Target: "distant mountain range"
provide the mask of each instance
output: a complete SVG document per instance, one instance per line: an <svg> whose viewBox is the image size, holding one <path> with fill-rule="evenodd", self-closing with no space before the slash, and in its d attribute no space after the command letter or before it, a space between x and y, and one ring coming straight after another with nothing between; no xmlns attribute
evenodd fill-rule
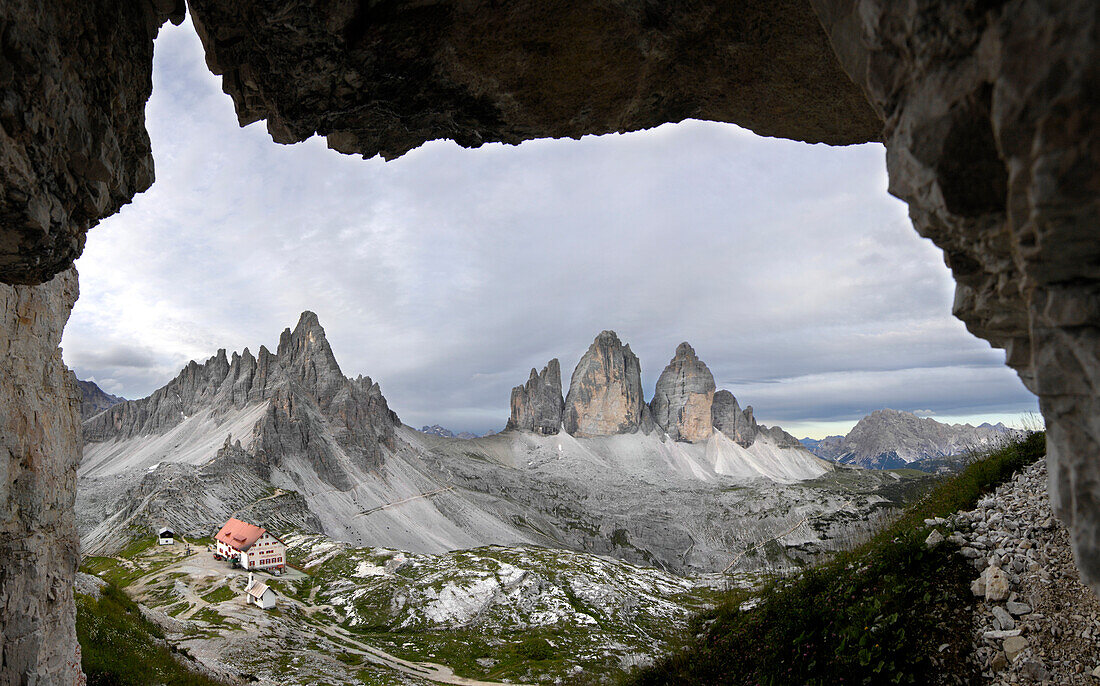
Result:
<svg viewBox="0 0 1100 686"><path fill-rule="evenodd" d="M172 381L146 398L118 403L86 419L76 507L83 548L92 555L125 545L126 537L166 524L185 534L207 535L232 514L284 531L314 531L347 542L431 553L482 546L531 544L596 553L673 570L717 571L762 536L790 529L792 518L815 517L814 525L790 534L775 555L743 558L743 567L808 559L861 523L839 507L880 509L882 497L852 497L853 490L867 495L896 481L868 472L839 483L829 477L834 465L817 457L780 428L763 426L729 392L716 390L712 374L686 343L679 346L658 380L652 401L642 397L639 360L612 331L601 332L578 363L565 396L556 359L513 390L507 430L490 436L459 440L437 425L420 432L401 423L372 379L344 377L315 314L304 312L296 327L282 332L277 350L226 354L224 349L204 362L189 362Z"/></svg>
<svg viewBox="0 0 1100 686"><path fill-rule="evenodd" d="M424 425L419 431L425 434L446 438L455 438L465 440L473 439L481 436L467 431L456 433L435 423L435 425ZM489 435L488 433L482 435Z"/></svg>
<svg viewBox="0 0 1100 686"><path fill-rule="evenodd" d="M105 393L95 382L76 379L82 397L80 410L83 421L117 404L124 402L127 399Z"/></svg>
<svg viewBox="0 0 1100 686"><path fill-rule="evenodd" d="M861 419L846 436L829 436L819 440L804 438L800 442L817 456L842 464L849 464L871 469L886 469L902 467L912 467L929 471L939 471L952 462L944 459L995 446L1004 441L1022 436L1025 432L1007 427L1002 423L994 424L984 423L976 427L969 424L945 424L929 418L921 418L912 413L888 409L875 411Z"/></svg>

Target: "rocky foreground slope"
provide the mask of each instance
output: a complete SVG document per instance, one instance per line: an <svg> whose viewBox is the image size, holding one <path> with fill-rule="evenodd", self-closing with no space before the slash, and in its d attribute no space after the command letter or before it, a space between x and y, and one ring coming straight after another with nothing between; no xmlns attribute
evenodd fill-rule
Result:
<svg viewBox="0 0 1100 686"><path fill-rule="evenodd" d="M431 554L480 546L536 544L603 554L678 571L720 569L756 539L812 515L819 527L785 538L782 551L767 560L745 559L745 566L794 564L832 546L871 512L892 504L878 492L896 490L896 475L863 475L832 479L833 465L812 455L781 429L762 426L725 391L714 392L710 373L687 344L681 345L658 384L658 396L649 404L641 396L639 361L612 331L601 333L578 365L567 396L563 398L556 360L512 393L511 431L467 440L420 432L402 424L372 379L344 377L315 314L306 311L295 328L283 331L277 352L218 353L203 364L192 362L173 380L147 398L118 404L87 420L77 510L85 551L106 552L162 523L196 535L208 534L232 514L252 517L278 529L312 531L348 542Z"/></svg>
<svg viewBox="0 0 1100 686"><path fill-rule="evenodd" d="M802 443L817 456L843 464L850 464L872 469L886 469L910 466L934 469L933 460L962 455L972 451L980 452L1023 435L1023 431L1009 428L1000 422L996 425L985 423L976 427L968 424L947 424L906 412L889 409L875 411L861 419L846 436L830 436L820 440L802 439Z"/></svg>
<svg viewBox="0 0 1100 686"><path fill-rule="evenodd" d="M1079 579L1065 526L1054 517L1047 494L1047 470L1045 461L1039 461L981 501L975 510L956 514L947 524L948 538L961 546L961 554L971 559L981 573L971 586L974 594L984 600L975 616L974 632L975 654L984 677L992 684L1037 683L1094 685L1100 680L1100 599Z"/></svg>

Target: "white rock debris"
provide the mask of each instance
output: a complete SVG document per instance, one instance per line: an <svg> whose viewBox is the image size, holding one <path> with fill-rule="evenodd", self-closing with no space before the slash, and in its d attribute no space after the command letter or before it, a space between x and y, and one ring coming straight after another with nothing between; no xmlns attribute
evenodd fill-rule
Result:
<svg viewBox="0 0 1100 686"><path fill-rule="evenodd" d="M1079 578L1065 527L1054 518L1047 495L1047 467L1041 460L998 488L993 495L983 499L975 510L957 513L946 523L951 532L946 539L961 546L960 552L981 572L971 589L981 600L974 623L975 655L987 683L996 685L1026 683L1096 686L1100 673L1100 601Z"/></svg>

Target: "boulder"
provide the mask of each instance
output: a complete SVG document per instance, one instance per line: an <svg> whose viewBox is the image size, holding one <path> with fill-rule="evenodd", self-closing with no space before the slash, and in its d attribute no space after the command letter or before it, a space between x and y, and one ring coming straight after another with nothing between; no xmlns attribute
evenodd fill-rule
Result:
<svg viewBox="0 0 1100 686"><path fill-rule="evenodd" d="M1029 643L1028 639L1022 636L1010 636L1004 640L1003 648L1008 660L1013 663L1019 655L1021 653L1029 647Z"/></svg>

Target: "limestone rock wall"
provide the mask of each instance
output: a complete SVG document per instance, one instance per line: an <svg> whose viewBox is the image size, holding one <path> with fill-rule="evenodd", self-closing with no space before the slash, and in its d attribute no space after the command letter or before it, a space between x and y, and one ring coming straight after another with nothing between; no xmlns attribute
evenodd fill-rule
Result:
<svg viewBox="0 0 1100 686"><path fill-rule="evenodd" d="M1100 348L1100 8L1092 1L1048 3L1037 0L896 3L885 0L811 0L845 67L883 119L891 193L908 202L915 229L941 247L957 283L954 310L971 332L1006 350L1006 361L1037 396L1047 425L1050 495L1060 517L1068 524L1083 577L1100 592Z"/></svg>
<svg viewBox="0 0 1100 686"><path fill-rule="evenodd" d="M183 0L109 0L93 2L4 2L0 6L0 228L0 283L38 284L70 266L83 250L86 231L151 185L155 173L144 118L145 103L151 92L153 40L164 20L183 21Z"/></svg>
<svg viewBox="0 0 1100 686"><path fill-rule="evenodd" d="M541 372L532 369L527 383L513 388L510 400L510 417L505 429L525 430L548 435L557 434L561 428L564 404L559 361L555 358L551 360Z"/></svg>
<svg viewBox="0 0 1100 686"><path fill-rule="evenodd" d="M652 430L653 423L642 393L639 361L628 345L624 345L613 331L604 331L599 334L578 363L572 375L563 415L563 424L566 431L572 435L587 436L609 435Z"/></svg>
<svg viewBox="0 0 1100 686"><path fill-rule="evenodd" d="M734 396L728 390L718 390L714 396L712 406L712 420L714 428L722 432L742 446L747 448L755 442L757 427L751 406L742 410Z"/></svg>
<svg viewBox="0 0 1100 686"><path fill-rule="evenodd" d="M78 561L78 542L74 513L76 470L81 456L80 395L73 374L65 367L59 345L63 329L78 294L76 271L71 269L38 286L13 286L0 284L0 684L74 684L80 675L79 655L75 632L75 610L72 587Z"/></svg>
<svg viewBox="0 0 1100 686"><path fill-rule="evenodd" d="M518 143L526 139L633 131L689 118L734 121L761 134L840 144L877 140L882 126L856 86L843 74L809 5L802 0L754 0L747 2L652 3L641 0L562 2L497 2L369 3L351 1L189 0L189 6L213 72L223 76L223 89L233 97L241 125L264 119L274 141L290 144L320 133L336 151L393 158L431 139L448 138L470 148L489 142Z"/></svg>
<svg viewBox="0 0 1100 686"><path fill-rule="evenodd" d="M654 421L673 439L696 442L709 438L713 431L712 407L715 391L714 378L708 367L697 357L695 350L685 341L678 346L674 356L658 379L650 406Z"/></svg>

